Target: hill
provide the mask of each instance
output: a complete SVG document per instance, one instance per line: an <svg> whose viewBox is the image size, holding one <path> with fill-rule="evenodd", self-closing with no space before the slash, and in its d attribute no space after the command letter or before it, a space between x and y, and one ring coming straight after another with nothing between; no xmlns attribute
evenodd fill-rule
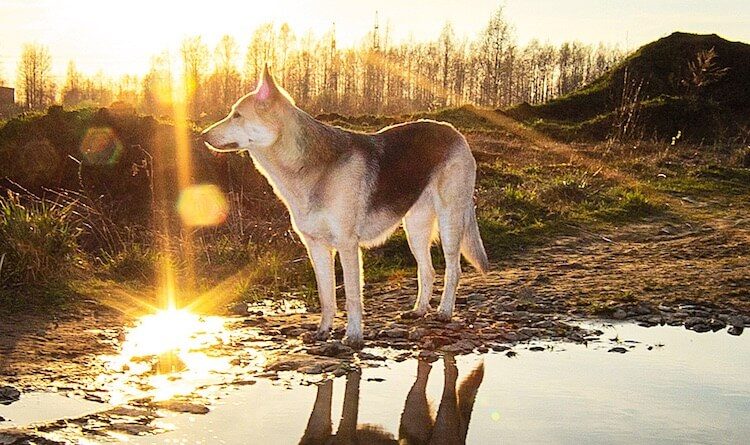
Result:
<svg viewBox="0 0 750 445"><path fill-rule="evenodd" d="M630 136L670 138L680 132L683 137L694 140L724 138L738 134L750 120L750 44L728 41L714 34L701 35L676 32L669 36L643 46L608 72L580 90L544 104L536 105L522 104L505 111L513 117L551 134L565 139L586 138L602 138L622 133L624 125L630 125Z"/></svg>

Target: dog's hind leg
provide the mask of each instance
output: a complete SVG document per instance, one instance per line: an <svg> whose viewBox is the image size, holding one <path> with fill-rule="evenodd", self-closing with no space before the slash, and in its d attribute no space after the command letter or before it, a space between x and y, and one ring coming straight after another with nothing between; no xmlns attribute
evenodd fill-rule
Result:
<svg viewBox="0 0 750 445"><path fill-rule="evenodd" d="M329 336L331 331L336 310L335 289L334 252L327 246L322 243L311 240L305 240L309 256L311 260L316 277L317 286L321 310L321 320L316 335L316 339L321 340L326 340Z"/></svg>
<svg viewBox="0 0 750 445"><path fill-rule="evenodd" d="M418 293L413 309L402 314L402 318L418 318L424 316L430 308L430 300L432 295L435 276L430 250L435 229L435 213L433 204L426 193L425 198L421 198L404 217L404 226L407 236L409 247L417 262L419 288Z"/></svg>
<svg viewBox="0 0 750 445"><path fill-rule="evenodd" d="M455 170L446 169L437 183L438 190L436 202L440 238L445 260L445 270L444 287L436 318L442 321L447 321L451 319L455 303L457 289L461 273L461 254L460 250L464 232L466 212L466 206L471 204L474 183L472 174L460 175L461 164L456 163Z"/></svg>

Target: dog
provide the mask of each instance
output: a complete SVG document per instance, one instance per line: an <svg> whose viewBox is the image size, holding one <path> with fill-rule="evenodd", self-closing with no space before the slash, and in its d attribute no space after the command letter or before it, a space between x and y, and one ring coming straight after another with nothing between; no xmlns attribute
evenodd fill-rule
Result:
<svg viewBox="0 0 750 445"><path fill-rule="evenodd" d="M452 316L461 270L461 254L482 274L490 268L477 223L473 199L476 174L476 163L465 137L450 124L429 120L422 120L390 126L375 133L355 132L321 123L297 107L288 93L278 85L266 65L256 89L238 100L226 117L202 131L203 143L216 152L248 152L256 166L288 209L293 227L306 247L315 273L322 315L315 338L323 341L329 337L336 311L334 262L337 251L342 265L346 300L347 324L344 343L356 349L363 347L363 279L361 249L381 244L403 223L410 249L418 265L418 293L413 309L403 314L405 318L422 318L429 310L435 275L430 254L431 245L439 234L446 263L443 294L437 312L438 320L449 321Z"/></svg>

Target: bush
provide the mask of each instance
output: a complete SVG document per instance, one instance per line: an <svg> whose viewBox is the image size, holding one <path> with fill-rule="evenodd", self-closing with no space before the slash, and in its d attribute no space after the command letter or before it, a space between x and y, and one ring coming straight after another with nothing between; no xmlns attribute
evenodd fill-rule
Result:
<svg viewBox="0 0 750 445"><path fill-rule="evenodd" d="M14 290L22 287L41 288L64 284L82 265L82 257L77 241L82 230L76 226L72 206L63 206L52 202L40 200L22 200L18 194L9 192L7 196L0 198L0 287L4 290Z"/></svg>

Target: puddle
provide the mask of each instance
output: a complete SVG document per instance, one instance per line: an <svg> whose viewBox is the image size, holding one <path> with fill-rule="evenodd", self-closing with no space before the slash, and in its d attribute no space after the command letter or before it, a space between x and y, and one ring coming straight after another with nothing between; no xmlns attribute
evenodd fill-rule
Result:
<svg viewBox="0 0 750 445"><path fill-rule="evenodd" d="M430 437L448 438L448 442L487 443L634 443L742 443L750 433L750 336L728 336L725 331L699 334L677 327L644 328L633 325L585 325L605 332L598 340L582 344L536 342L514 346L512 358L503 353L461 356L428 364L411 359L402 362L386 361L386 365L316 384L302 384L296 379L275 381L260 379L253 385L223 386L208 403L210 411L205 414L159 411L159 434L142 436L126 435L129 444L177 443L230 444L257 443L322 443L357 439L361 443L427 443ZM27 403L35 399L26 394L21 401L0 408L0 416L23 422L72 415L52 410L33 415ZM39 405L74 407L53 394L39 395ZM85 415L90 407L81 405L79 415ZM615 348L624 348L624 353L608 352ZM82 435L85 439L95 442L100 439Z"/></svg>
<svg viewBox="0 0 750 445"><path fill-rule="evenodd" d="M21 395L19 400L9 405L0 405L0 416L6 419L0 423L0 432L5 427L19 426L34 423L43 423L69 417L77 417L98 412L107 409L109 405L67 396L56 393L30 393Z"/></svg>

